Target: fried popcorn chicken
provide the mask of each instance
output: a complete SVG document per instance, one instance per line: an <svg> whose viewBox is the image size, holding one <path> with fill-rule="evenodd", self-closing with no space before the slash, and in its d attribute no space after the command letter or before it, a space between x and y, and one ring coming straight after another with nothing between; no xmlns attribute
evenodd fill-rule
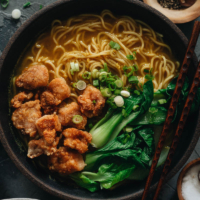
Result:
<svg viewBox="0 0 200 200"><path fill-rule="evenodd" d="M29 90L37 89L38 88L47 86L47 85L49 81L49 76L48 69L43 65L36 65L29 67L27 70L23 71L21 75L17 78L15 82L17 87L22 87Z"/></svg>
<svg viewBox="0 0 200 200"><path fill-rule="evenodd" d="M75 102L73 102L71 103L61 107L60 108L58 111L58 116L59 120L63 126L67 126L74 127L78 129L85 129L85 125L87 124L87 117L81 113L80 108L80 106ZM83 120L79 123L77 124L73 123L72 119L74 115L79 115L83 117Z"/></svg>
<svg viewBox="0 0 200 200"><path fill-rule="evenodd" d="M66 139L64 141L64 146L69 147L67 148L75 149L80 153L82 154L88 151L88 145L91 141L92 139L92 135L89 133L85 131L83 131L73 128L67 128L69 129L65 129L62 133L65 137Z"/></svg>
<svg viewBox="0 0 200 200"><path fill-rule="evenodd" d="M86 165L84 162L82 155L77 152L66 150L68 149L64 147L60 147L54 154L50 156L48 162L48 166L51 171L55 171L61 174L70 174L77 171L82 171Z"/></svg>
<svg viewBox="0 0 200 200"><path fill-rule="evenodd" d="M39 140L31 140L28 144L28 151L27 156L30 158L34 158L39 156L43 154L47 155L48 156L49 156L56 152L58 143L59 143L60 138L58 137L56 137L56 138L52 144L48 144L44 138L40 138Z"/></svg>
<svg viewBox="0 0 200 200"><path fill-rule="evenodd" d="M60 104L62 101L70 96L70 88L67 84L65 80L62 78L54 78L50 83L46 91L43 92L41 96L41 105L44 110L44 111L46 114L49 113L56 111L57 107L56 106Z"/></svg>
<svg viewBox="0 0 200 200"><path fill-rule="evenodd" d="M102 95L100 91L96 88L92 86L87 86L83 93L83 94L78 97L78 102L81 107L81 112L87 116L88 118L92 118L93 116L97 116L101 113L103 106L104 108L105 103L105 99Z"/></svg>
<svg viewBox="0 0 200 200"><path fill-rule="evenodd" d="M43 136L47 143L50 144L54 142L56 135L56 131L61 131L61 125L56 114L52 114L54 115L45 115L41 117L41 118L36 121L36 126L40 136Z"/></svg>
<svg viewBox="0 0 200 200"><path fill-rule="evenodd" d="M21 129L23 134L28 134L31 136L29 137L34 137L36 135L37 129L35 124L38 119L42 116L42 114L40 110L41 108L39 99L34 101L30 101L23 104L17 109L13 112L12 116L12 120L14 125L17 129Z"/></svg>
<svg viewBox="0 0 200 200"><path fill-rule="evenodd" d="M29 100L33 97L33 93L31 92L27 93L25 92L21 92L16 95L14 97L11 101L11 106L15 108L18 108L22 105L23 101Z"/></svg>

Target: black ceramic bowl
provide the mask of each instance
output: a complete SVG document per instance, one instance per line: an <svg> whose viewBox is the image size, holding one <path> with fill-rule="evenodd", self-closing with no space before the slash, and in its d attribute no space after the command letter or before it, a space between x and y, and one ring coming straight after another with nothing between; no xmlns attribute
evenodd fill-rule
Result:
<svg viewBox="0 0 200 200"><path fill-rule="evenodd" d="M1 123L0 130L1 141L6 151L13 161L23 174L40 187L54 195L58 196L65 199L134 199L140 198L146 181L127 184L112 191L104 190L93 193L81 188L77 188L49 179L49 175L40 169L36 169L30 160L26 156L26 152L21 152L18 143L20 143L19 135L13 127L10 119L8 98L9 94L9 84L11 75L19 57L31 40L55 19L66 19L71 16L83 13L99 13L104 9L110 9L114 14L121 15L129 15L135 19L139 19L145 22L158 32L163 34L165 40L171 47L176 58L181 61L183 58L186 50L187 40L183 33L168 19L160 13L147 5L137 0L64 0L56 2L36 13L20 27L11 39L5 49L0 59L0 119ZM169 173L167 176L166 180L169 180L183 165L187 160L194 148L199 136L199 125L198 120L199 118L198 113L189 120L176 154ZM158 170L152 183L150 191L154 190L159 177L160 170ZM192 76L197 62L196 58L194 57L190 72L190 77Z"/></svg>

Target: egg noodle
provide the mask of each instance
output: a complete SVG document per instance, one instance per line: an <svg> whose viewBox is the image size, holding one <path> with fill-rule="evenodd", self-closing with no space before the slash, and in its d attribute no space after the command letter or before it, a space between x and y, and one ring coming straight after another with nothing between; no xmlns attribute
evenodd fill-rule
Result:
<svg viewBox="0 0 200 200"><path fill-rule="evenodd" d="M155 77L153 81L155 92L159 89L165 88L178 72L179 62L173 59L171 48L163 42L163 36L155 31L149 26L143 22L138 20L134 20L128 16L115 17L110 11L104 10L101 15L89 14L84 14L70 18L66 21L62 22L58 20L53 21L51 27L50 31L47 31L39 36L33 46L30 52L25 55L23 63L24 67L37 64L44 64L48 68L51 78L64 77L68 84L72 87L72 83L82 79L82 74L86 71L90 72L94 69L99 69L103 68L103 64L107 63L109 70L120 77L122 79L124 86L128 86L127 76L124 75L123 66L133 66L135 63L138 67L138 73L134 72L133 75L137 76L140 83L146 82L144 69L149 70L153 68L152 72ZM70 71L70 63L72 62L78 63L80 70L72 75ZM121 48L118 50L112 49L109 45L110 41L113 41L119 44ZM72 88L71 97L74 101L78 97L79 93L76 89ZM133 52L137 52L134 60L127 59L126 55L133 55ZM92 78L90 78L89 83L92 83Z"/></svg>

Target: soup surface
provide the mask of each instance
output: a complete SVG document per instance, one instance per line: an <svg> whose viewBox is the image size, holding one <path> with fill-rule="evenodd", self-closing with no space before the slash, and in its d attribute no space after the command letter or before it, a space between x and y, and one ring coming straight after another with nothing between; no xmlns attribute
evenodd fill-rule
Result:
<svg viewBox="0 0 200 200"><path fill-rule="evenodd" d="M173 56L171 49L163 40L163 36L141 21L135 20L128 16L114 16L109 10L104 10L100 15L92 14L84 14L73 17L64 22L57 20L53 21L50 28L41 34L29 45L17 64L13 80L14 96L10 103L13 108L12 117L13 125L20 130L20 134L26 143L28 150L27 156L44 168L63 177L69 177L80 186L85 188L92 192L101 189L108 189L118 183L128 179L135 180L143 180L148 174L150 163L154 154L155 146L167 114L167 109L176 81L175 77L178 73L179 63ZM163 163L167 155L171 135L169 134L159 165Z"/></svg>

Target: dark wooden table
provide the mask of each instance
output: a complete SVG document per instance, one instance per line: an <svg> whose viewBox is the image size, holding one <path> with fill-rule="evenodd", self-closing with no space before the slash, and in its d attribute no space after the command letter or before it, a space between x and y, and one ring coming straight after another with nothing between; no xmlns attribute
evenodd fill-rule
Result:
<svg viewBox="0 0 200 200"><path fill-rule="evenodd" d="M21 173L12 162L4 150L0 143L0 199L9 198L21 198L19 197L33 198L43 200L59 200L59 199L47 193L31 182L25 177ZM22 8L24 4L28 0L10 0L10 4L5 10L0 7L0 56L7 43L10 38L21 24L26 20L33 14L40 9L40 5L45 6L57 0L29 0L32 4L30 8L24 9ZM159 198L161 200L177 200L178 198L176 192L176 185L178 176L180 172L179 172L169 181L164 185ZM188 38L190 37L194 21L179 25L178 26L184 33ZM22 15L19 21L15 21L11 19L11 13L14 8L18 8L22 11ZM199 140L195 149L189 159L188 162L197 158L200 157L200 140ZM200 37L196 49L196 53L200 61ZM200 17L196 20L200 21Z"/></svg>

